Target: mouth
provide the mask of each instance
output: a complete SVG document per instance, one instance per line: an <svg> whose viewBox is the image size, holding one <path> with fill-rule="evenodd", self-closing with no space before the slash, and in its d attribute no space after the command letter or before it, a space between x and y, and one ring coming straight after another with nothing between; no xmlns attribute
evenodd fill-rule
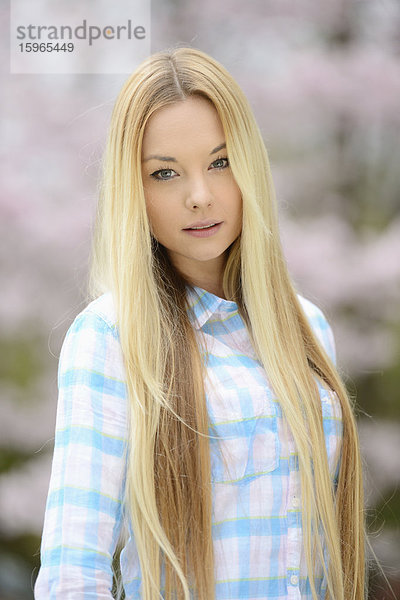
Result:
<svg viewBox="0 0 400 600"><path fill-rule="evenodd" d="M217 233L222 226L224 222L209 222L211 223L200 225L193 225L190 227L182 229L183 231L192 236L199 238L206 238L212 236Z"/></svg>
<svg viewBox="0 0 400 600"><path fill-rule="evenodd" d="M221 224L221 222L211 222L211 223L200 225L194 226L194 225L190 227L184 228L185 231L190 230L196 231L201 230L210 229L217 226Z"/></svg>

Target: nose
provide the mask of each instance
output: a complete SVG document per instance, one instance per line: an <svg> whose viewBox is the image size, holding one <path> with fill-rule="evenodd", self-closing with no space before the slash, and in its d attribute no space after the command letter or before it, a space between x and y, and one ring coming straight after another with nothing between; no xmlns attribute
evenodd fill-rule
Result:
<svg viewBox="0 0 400 600"><path fill-rule="evenodd" d="M213 200L213 195L205 179L204 175L198 175L192 179L189 183L188 190L186 197L186 207L192 210L198 208L203 208L212 204Z"/></svg>

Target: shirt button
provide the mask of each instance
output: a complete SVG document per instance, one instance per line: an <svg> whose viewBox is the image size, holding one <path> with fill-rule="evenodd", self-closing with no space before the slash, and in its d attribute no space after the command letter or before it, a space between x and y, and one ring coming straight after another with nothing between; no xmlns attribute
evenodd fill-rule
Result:
<svg viewBox="0 0 400 600"><path fill-rule="evenodd" d="M299 576L293 575L292 575L290 579L291 584L294 586L298 585L299 578L297 577Z"/></svg>
<svg viewBox="0 0 400 600"><path fill-rule="evenodd" d="M293 496L292 499L292 506L295 508L299 508L300 506L300 498L296 496Z"/></svg>

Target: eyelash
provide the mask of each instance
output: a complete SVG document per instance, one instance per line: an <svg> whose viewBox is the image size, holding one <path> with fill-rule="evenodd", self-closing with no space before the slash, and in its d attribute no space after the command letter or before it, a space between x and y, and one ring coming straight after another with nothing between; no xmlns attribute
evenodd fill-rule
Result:
<svg viewBox="0 0 400 600"><path fill-rule="evenodd" d="M156 181L168 181L172 179L173 179L173 177L161 178L157 176L160 172L165 171L173 171L175 170L168 166L165 166L153 172L150 176ZM226 169L229 165L229 159L226 157L218 157L218 158L214 160L211 164L213 164L218 161L226 161L226 164L224 166L216 167L216 169L221 170Z"/></svg>

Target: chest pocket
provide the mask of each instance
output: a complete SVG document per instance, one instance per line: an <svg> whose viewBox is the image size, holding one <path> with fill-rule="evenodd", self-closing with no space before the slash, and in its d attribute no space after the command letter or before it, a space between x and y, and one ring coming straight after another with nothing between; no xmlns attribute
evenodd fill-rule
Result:
<svg viewBox="0 0 400 600"><path fill-rule="evenodd" d="M209 432L211 437L210 442L212 479L213 483L240 484L245 483L254 478L273 471L278 468L280 451L279 442L276 403L268 397L267 389L261 387L252 387L251 391L247 388L239 388L224 390L223 396L215 399L209 409L211 424Z"/></svg>

